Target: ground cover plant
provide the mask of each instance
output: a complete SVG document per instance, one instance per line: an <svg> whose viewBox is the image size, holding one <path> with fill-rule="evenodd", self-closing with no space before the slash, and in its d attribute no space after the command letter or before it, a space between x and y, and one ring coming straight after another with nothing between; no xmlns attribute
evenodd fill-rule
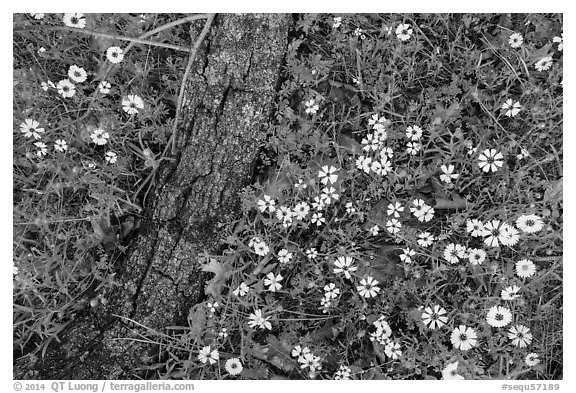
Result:
<svg viewBox="0 0 576 393"><path fill-rule="evenodd" d="M134 320L134 338L158 347L158 356L144 361L142 367L160 378L205 379L562 379L562 50L562 16L554 14L301 14L295 16L273 116L255 168L254 182L242 192L240 219L222 227L220 252L204 254L202 270L209 273L204 301L191 307L187 324L154 333ZM14 16L14 357L40 357L77 314L104 304L115 285L115 262L124 257L136 232L156 169L170 158L170 142L190 38L184 15L140 14L23 14ZM165 46L123 42L119 36L143 37L155 29Z"/></svg>

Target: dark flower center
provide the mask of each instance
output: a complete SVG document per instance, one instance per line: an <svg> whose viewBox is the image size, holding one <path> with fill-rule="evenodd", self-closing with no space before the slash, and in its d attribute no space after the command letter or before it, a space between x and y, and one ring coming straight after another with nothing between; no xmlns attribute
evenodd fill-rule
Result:
<svg viewBox="0 0 576 393"><path fill-rule="evenodd" d="M502 321L503 319L503 315L499 314L498 313L495 317L496 320L498 321Z"/></svg>
<svg viewBox="0 0 576 393"><path fill-rule="evenodd" d="M466 334L461 334L460 333L459 338L461 341L466 341L468 339Z"/></svg>

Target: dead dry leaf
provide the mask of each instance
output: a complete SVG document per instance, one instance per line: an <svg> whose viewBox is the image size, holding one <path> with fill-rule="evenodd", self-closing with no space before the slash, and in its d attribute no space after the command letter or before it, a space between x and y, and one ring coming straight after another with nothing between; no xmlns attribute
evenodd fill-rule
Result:
<svg viewBox="0 0 576 393"><path fill-rule="evenodd" d="M227 279L230 277L231 273L229 266L225 264L220 262L213 258L210 258L208 264L202 266L201 270L206 272L210 272L216 274L211 280L206 283L205 290L205 294L213 296L215 298L219 297L225 284Z"/></svg>

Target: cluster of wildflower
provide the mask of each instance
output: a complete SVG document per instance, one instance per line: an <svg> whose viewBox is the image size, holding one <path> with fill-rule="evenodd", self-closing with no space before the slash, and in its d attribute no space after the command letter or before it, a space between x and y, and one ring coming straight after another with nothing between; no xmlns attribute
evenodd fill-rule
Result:
<svg viewBox="0 0 576 393"><path fill-rule="evenodd" d="M319 197L314 197L314 201L312 204L313 208L314 208L319 212L329 205L338 200L340 196L336 191L338 191L334 187L338 180L339 175L336 173L340 170L331 165L325 165L320 169L318 173L318 177L320 181L324 186L321 193ZM318 226L321 224L317 221L316 221Z"/></svg>
<svg viewBox="0 0 576 393"><path fill-rule="evenodd" d="M548 54L537 61L534 64L535 69L541 72L550 69L553 63L553 59L551 55ZM509 36L509 40L508 42L511 47L516 49L521 47L524 42L524 38L520 33L514 32ZM557 49L559 52L563 52L563 32L560 36L556 36L553 38L553 42L558 44Z"/></svg>
<svg viewBox="0 0 576 393"><path fill-rule="evenodd" d="M416 155L420 151L422 147L420 140L423 134L423 131L421 127L417 125L408 126L405 132L406 137L409 141L406 145L406 152L412 155Z"/></svg>
<svg viewBox="0 0 576 393"><path fill-rule="evenodd" d="M500 244L507 246L513 246L518 243L520 236L520 231L513 225L508 224L499 220L493 220L483 223L477 219L467 220L467 231L474 237L484 237L484 242L487 246L494 247L499 247ZM516 221L516 225L523 233L534 233L540 231L543 227L543 222L538 216L531 214L520 216Z"/></svg>
<svg viewBox="0 0 576 393"><path fill-rule="evenodd" d="M466 351L477 345L477 332L472 328L464 325L460 325L450 333L450 340L454 347L461 350ZM447 313L445 309L438 305L426 307L423 311L421 316L423 324L431 330L441 328L447 325L448 321ZM510 309L499 305L495 305L488 310L486 317L486 322L491 326L495 328L501 328L505 327L511 323L513 319ZM508 337L512 342L513 345L523 348L530 344L532 340L530 329L523 325L519 324L508 328ZM516 286L506 288L503 292L502 298L506 300L510 298L510 293L515 293L520 289Z"/></svg>
<svg viewBox="0 0 576 393"><path fill-rule="evenodd" d="M495 220L484 223L476 219L469 219L466 224L466 230L472 237L481 237L486 245L495 247L500 244L507 245L517 244L520 233L514 226ZM476 265L483 263L486 258L486 251L475 248L467 248L459 244L449 243L444 250L444 258L451 264L457 263L463 258L467 258L471 264ZM454 348L466 351L478 345L478 338L476 330L466 325L460 325L450 332L450 340ZM511 324L514 319L511 310L506 307L496 304L489 308L485 317L486 323L495 328L504 328ZM423 324L430 329L438 329L449 324L446 310L438 305L426 307L422 313ZM528 346L532 341L532 335L529 328L521 324L517 324L508 328L507 336L513 345L522 348ZM517 217L516 225L522 232L530 234L540 231L544 224L539 216L532 214ZM516 274L521 278L527 278L535 274L536 268L534 263L526 258L516 262ZM501 291L500 296L502 300L511 301L519 298L520 287L516 285L509 285ZM450 363L443 373L444 379L461 379L460 375L456 374L457 363ZM538 363L537 354L529 354L533 357L527 358L526 365L534 365Z"/></svg>
<svg viewBox="0 0 576 393"><path fill-rule="evenodd" d="M249 247L253 247L254 251L257 255L264 256L268 254L269 252L269 248L267 244L259 238L257 237L253 237L250 241L248 245Z"/></svg>
<svg viewBox="0 0 576 393"><path fill-rule="evenodd" d="M434 208L426 204L423 199L416 199L412 201L412 206L410 206L410 211L419 221L423 222L427 222L431 220L434 216L435 212Z"/></svg>
<svg viewBox="0 0 576 393"><path fill-rule="evenodd" d="M333 185L338 180L337 169L333 166L323 166L318 175L325 186L322 190L319 196L315 196L311 205L315 212L313 212L310 219L311 223L320 226L327 221L323 215L322 210L327 206L338 200L340 196L337 192ZM258 200L258 209L263 213L275 213L275 216L285 228L290 226L296 221L304 221L308 216L311 210L310 204L305 201L300 201L292 208L282 205L276 208L276 201L268 195L264 195L263 198ZM304 184L297 184L296 188L305 188Z"/></svg>
<svg viewBox="0 0 576 393"><path fill-rule="evenodd" d="M384 352L386 356L393 360L398 359L402 354L401 348L400 344L393 341L391 337L392 331L389 325L384 316L380 316L377 320L373 322L373 326L377 329L375 331L370 333L370 341L374 342L375 341L384 347Z"/></svg>
<svg viewBox="0 0 576 393"><path fill-rule="evenodd" d="M373 326L377 328L375 331L370 333L370 341L376 341L385 346L390 340L391 334L392 336L392 331L389 325L384 316L380 316L377 320L373 322Z"/></svg>
<svg viewBox="0 0 576 393"><path fill-rule="evenodd" d="M68 79L61 80L56 84L56 88L61 96L65 98L69 98L73 97L76 93L76 85L72 82L78 83L82 83L87 80L88 74L85 69L76 65L70 65L68 72Z"/></svg>
<svg viewBox="0 0 576 393"><path fill-rule="evenodd" d="M209 317L213 317L216 312L217 308L221 305L216 301L212 302L208 302L207 301L206 306L210 314L209 313Z"/></svg>
<svg viewBox="0 0 576 393"><path fill-rule="evenodd" d="M477 332L472 328L465 325L460 325L452 331L450 336L450 340L454 348L465 351L477 346L478 340ZM518 324L511 327L507 330L507 336L514 346L525 348L532 342L532 335L529 328L521 324ZM510 323L512 318L509 310L503 307L495 306L489 312L487 319L488 323L494 327L503 327Z"/></svg>
<svg viewBox="0 0 576 393"><path fill-rule="evenodd" d="M300 345L296 345L293 349L291 353L292 357L296 357L301 369L308 369L311 374L313 375L322 368L321 361L320 357L313 354L308 347L301 347Z"/></svg>
<svg viewBox="0 0 576 393"><path fill-rule="evenodd" d="M207 365L213 365L217 363L220 359L220 355L218 349L214 349L209 345L199 350L197 358L202 364ZM239 358L232 357L228 359L225 363L225 368L227 372L231 375L238 375L243 371L243 367L241 362ZM224 332L227 329L223 329Z"/></svg>
<svg viewBox="0 0 576 393"><path fill-rule="evenodd" d="M218 333L218 338L223 339L227 338L228 336L228 332L227 328L223 327L222 327Z"/></svg>
<svg viewBox="0 0 576 393"><path fill-rule="evenodd" d="M77 85L87 81L89 74L84 68L74 64L70 66L67 72L68 78L60 80L56 84L50 80L41 83L42 90L47 91L52 88L56 90L63 98L71 98L75 96L77 91ZM125 112L132 115L138 113L139 109L144 109L144 102L141 97L131 94L122 99L122 107ZM45 132L44 128L39 128L39 122L33 119L27 119L20 125L21 131L27 138L32 136L36 139L40 139L41 134ZM84 15L79 13L73 13L69 14L64 14L63 21L66 26L76 28L84 28L86 24L86 20ZM101 127L97 128L91 127L90 133L90 137L93 143L100 146L107 144L110 137L109 133ZM114 46L107 49L106 57L113 63L119 63L123 57L122 49ZM68 151L68 145L66 141L62 139L57 139L54 143L54 149L58 152L62 153ZM36 154L40 157L45 156L48 152L46 143L40 141L33 143L38 149ZM111 89L111 85L108 81L102 80L98 82L98 90L103 94L108 94ZM112 164L116 163L117 159L117 154L112 151L107 151L104 157L107 163ZM40 14L34 14L35 19Z"/></svg>
<svg viewBox="0 0 576 393"><path fill-rule="evenodd" d="M508 224L499 220L494 220L484 223L477 219L468 219L466 223L466 231L473 237L482 237L485 245L492 247L499 247L501 244L507 246L513 246L517 244L520 238L520 231L513 225ZM451 264L456 264L462 259L467 259L473 265L480 265L486 260L487 254L484 250L477 248L467 248L460 244L451 243L446 245L443 254L445 260ZM530 234L540 231L544 225L540 217L530 213L530 215L521 215L516 221L516 225L522 232ZM525 278L532 276L535 272L536 268L533 262L526 259L522 259L516 263L516 270L518 277Z"/></svg>
<svg viewBox="0 0 576 393"><path fill-rule="evenodd" d="M23 123L20 124L20 130L23 135L27 138L34 137L34 139L41 139L42 135L40 135L45 133L45 129L41 127L39 122L33 119L26 119ZM38 149L36 153L38 157L44 157L47 153L47 145L41 141L37 141L33 143ZM61 140L57 140L54 146L57 151L65 151L67 147L66 141Z"/></svg>
<svg viewBox="0 0 576 393"><path fill-rule="evenodd" d="M350 378L352 370L348 366L344 365L340 365L334 376L334 380L350 380Z"/></svg>
<svg viewBox="0 0 576 393"><path fill-rule="evenodd" d="M63 79L56 83L49 80L41 83L42 90L47 91L52 88L56 90L64 98L71 98L75 96L77 91L77 85L87 81L89 74L84 68L74 64L70 66L67 72L68 78ZM122 106L124 111L129 114L137 114L138 110L144 108L144 102L141 97L132 94L122 98ZM40 139L40 133L44 132L44 128L39 128L39 123L35 120L27 118L21 126L21 130L24 135L28 137L32 136L36 139ZM86 25L86 18L84 14L80 13L66 13L63 17L63 21L65 25L72 28L83 29ZM109 133L105 130L101 128L93 128L90 135L91 141L97 145L105 145L110 137ZM106 56L109 61L116 64L123 60L124 55L122 49L116 46L110 46L106 52ZM54 149L58 152L65 152L68 148L67 142L62 139L57 139L54 143ZM108 94L111 89L111 84L105 80L98 81L98 90L103 94ZM44 142L38 141L33 144L38 148L37 155L40 157L47 155L47 147ZM117 154L112 151L107 151L104 157L107 163L112 164L116 163L117 159ZM44 14L30 14L36 19L42 19ZM46 48L41 48L41 52L45 52Z"/></svg>
<svg viewBox="0 0 576 393"><path fill-rule="evenodd" d="M336 287L335 283L329 283L324 286L323 291L324 289L324 294L321 300L320 299L320 304L322 308L323 313L327 313L330 309L330 308L336 304L338 298L340 293L340 289Z"/></svg>
<svg viewBox="0 0 576 393"><path fill-rule="evenodd" d="M393 152L391 148L385 146L385 142L387 138L387 133L385 129L385 124L387 121L384 117L380 117L378 114L374 114L368 123L374 132L369 133L362 139L361 143L363 147L364 154L359 156L356 161L356 167L368 174L372 172L383 176L392 171L392 168L390 160L393 156Z"/></svg>

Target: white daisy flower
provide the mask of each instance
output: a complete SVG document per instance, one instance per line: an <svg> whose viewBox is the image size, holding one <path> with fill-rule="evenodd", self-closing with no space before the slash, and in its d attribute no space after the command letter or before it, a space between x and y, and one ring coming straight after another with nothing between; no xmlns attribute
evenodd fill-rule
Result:
<svg viewBox="0 0 576 393"><path fill-rule="evenodd" d="M98 88L101 94L106 94L110 93L111 89L111 85L109 82L105 81L100 81L98 85Z"/></svg>
<svg viewBox="0 0 576 393"><path fill-rule="evenodd" d="M71 66L70 66L68 71L68 75L70 79L77 83L81 83L87 80L87 73L84 69L84 68L76 66L77 65L73 65Z"/></svg>
<svg viewBox="0 0 576 393"><path fill-rule="evenodd" d="M502 104L501 108L506 111L505 115L509 117L513 117L517 115L520 111L522 107L518 101L514 102L513 102L512 98L507 100Z"/></svg>
<svg viewBox="0 0 576 393"><path fill-rule="evenodd" d="M70 98L74 96L76 92L76 89L74 84L68 79L64 79L64 80L59 81L56 86L58 93L63 96L62 97L66 98Z"/></svg>
<svg viewBox="0 0 576 393"><path fill-rule="evenodd" d="M20 124L20 130L23 135L28 138L33 136L36 140L41 138L41 134L45 133L45 129L40 127L40 123L33 119L25 119L25 121Z"/></svg>
<svg viewBox="0 0 576 393"><path fill-rule="evenodd" d="M534 275L536 271L536 267L534 263L531 261L527 259L523 259L519 261L518 261L515 266L517 275L522 278L526 278L530 277Z"/></svg>
<svg viewBox="0 0 576 393"><path fill-rule="evenodd" d="M342 22L342 17L333 17L333 23L332 27L336 29L336 28L340 27L340 26Z"/></svg>
<svg viewBox="0 0 576 393"><path fill-rule="evenodd" d="M535 67L538 71L542 72L547 70L552 66L553 60L551 56L547 56L543 58L542 58L535 63Z"/></svg>
<svg viewBox="0 0 576 393"><path fill-rule="evenodd" d="M523 41L523 36L519 33L514 33L510 35L509 40L509 45L513 48L517 48L521 47L522 44L524 40Z"/></svg>
<svg viewBox="0 0 576 393"><path fill-rule="evenodd" d="M503 155L499 152L494 149L485 149L479 156L479 161L478 165L485 173L490 171L495 172L503 165Z"/></svg>
<svg viewBox="0 0 576 393"><path fill-rule="evenodd" d="M450 339L454 347L463 351L466 351L477 345L477 335L474 329L471 328L464 325L460 325L459 327L454 329L450 337Z"/></svg>
<svg viewBox="0 0 576 393"><path fill-rule="evenodd" d="M409 24L399 24L396 29L396 34L397 38L401 41L406 41L410 39L413 33L413 31Z"/></svg>
<svg viewBox="0 0 576 393"><path fill-rule="evenodd" d="M512 314L508 308L496 305L491 308L490 309L487 314L486 319L489 325L497 328L504 327L512 322Z"/></svg>
<svg viewBox="0 0 576 393"><path fill-rule="evenodd" d="M120 47L116 46L112 46L107 49L106 53L106 57L111 63L116 64L120 63L123 60L124 56L123 51Z"/></svg>
<svg viewBox="0 0 576 393"><path fill-rule="evenodd" d="M69 27L80 28L85 28L86 24L86 20L83 13L65 13L63 17L63 21L65 25Z"/></svg>
<svg viewBox="0 0 576 393"><path fill-rule="evenodd" d="M123 98L122 102L123 110L127 113L131 115L133 114L137 114L139 109L143 109L144 107L144 103L142 99L142 98L137 95L127 95L129 96Z"/></svg>
<svg viewBox="0 0 576 393"><path fill-rule="evenodd" d="M541 218L533 213L528 215L522 215L516 220L516 224L521 231L527 233L534 233L539 231L543 228L544 224Z"/></svg>
<svg viewBox="0 0 576 393"><path fill-rule="evenodd" d="M375 297L380 290L378 286L378 281L373 279L373 278L369 276L360 280L360 284L356 288L361 296L368 298Z"/></svg>

